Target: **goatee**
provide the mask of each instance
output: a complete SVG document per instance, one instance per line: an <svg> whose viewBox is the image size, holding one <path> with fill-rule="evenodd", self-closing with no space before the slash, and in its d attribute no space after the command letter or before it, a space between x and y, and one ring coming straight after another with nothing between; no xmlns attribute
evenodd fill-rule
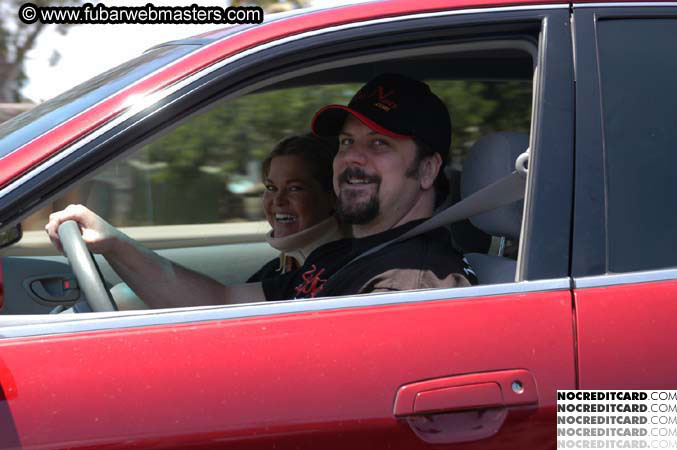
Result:
<svg viewBox="0 0 677 450"><path fill-rule="evenodd" d="M353 225L363 225L368 223L375 219L379 214L380 210L380 204L376 193L370 196L366 202L362 201L357 201L351 199L352 195L342 193L338 199L336 211L336 217L341 223Z"/></svg>
<svg viewBox="0 0 677 450"><path fill-rule="evenodd" d="M372 175L368 174L362 169L354 167L348 167L343 171L339 177L340 184L348 184L350 178L358 178L364 180L368 183L372 183L376 184L376 190L368 199L364 200L360 197L365 193L348 188L341 190L338 197L336 212L336 216L340 222L353 225L361 225L369 223L379 215L380 209L378 194L381 178L377 175Z"/></svg>

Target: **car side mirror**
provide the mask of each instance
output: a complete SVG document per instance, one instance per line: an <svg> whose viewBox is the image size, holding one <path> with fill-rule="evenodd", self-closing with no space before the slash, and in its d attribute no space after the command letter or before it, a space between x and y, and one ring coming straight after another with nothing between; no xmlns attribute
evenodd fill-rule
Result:
<svg viewBox="0 0 677 450"><path fill-rule="evenodd" d="M14 226L4 230L0 231L0 248L4 248L13 244L17 242L21 239L23 234L22 229L21 223L19 223Z"/></svg>

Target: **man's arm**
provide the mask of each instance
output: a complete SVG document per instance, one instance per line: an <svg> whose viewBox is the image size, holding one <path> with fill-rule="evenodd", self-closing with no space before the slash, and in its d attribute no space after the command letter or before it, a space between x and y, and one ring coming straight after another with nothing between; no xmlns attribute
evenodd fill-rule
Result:
<svg viewBox="0 0 677 450"><path fill-rule="evenodd" d="M226 286L204 275L183 267L147 249L121 232L94 213L81 205L72 205L63 210L52 214L45 228L51 240L58 249L63 251L57 233L58 226L66 220L75 220L80 226L83 238L90 251L102 254L119 276L123 279L142 301L153 308L229 304L262 301L266 299L260 283Z"/></svg>

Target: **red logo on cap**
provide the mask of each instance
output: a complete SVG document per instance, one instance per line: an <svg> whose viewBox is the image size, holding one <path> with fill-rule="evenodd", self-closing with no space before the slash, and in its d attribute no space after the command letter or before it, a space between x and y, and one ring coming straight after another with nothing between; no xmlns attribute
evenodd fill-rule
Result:
<svg viewBox="0 0 677 450"><path fill-rule="evenodd" d="M374 90L368 93L361 90L357 97L359 101L373 97L377 97L377 101L373 103L373 106L377 107L386 111L389 111L398 107L397 102L389 98L396 93L393 89L386 93L384 87L379 85Z"/></svg>

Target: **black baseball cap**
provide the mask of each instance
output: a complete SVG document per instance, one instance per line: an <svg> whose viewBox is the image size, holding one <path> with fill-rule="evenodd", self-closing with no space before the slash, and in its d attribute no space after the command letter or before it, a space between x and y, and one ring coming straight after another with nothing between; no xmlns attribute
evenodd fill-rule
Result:
<svg viewBox="0 0 677 450"><path fill-rule="evenodd" d="M338 136L348 115L352 114L368 127L381 134L398 138L416 138L441 155L446 162L451 140L451 122L448 110L442 100L434 94L426 83L398 74L384 74L376 77L363 86L353 97L347 107L340 105L329 105L316 113L311 123L313 132L321 136Z"/></svg>

